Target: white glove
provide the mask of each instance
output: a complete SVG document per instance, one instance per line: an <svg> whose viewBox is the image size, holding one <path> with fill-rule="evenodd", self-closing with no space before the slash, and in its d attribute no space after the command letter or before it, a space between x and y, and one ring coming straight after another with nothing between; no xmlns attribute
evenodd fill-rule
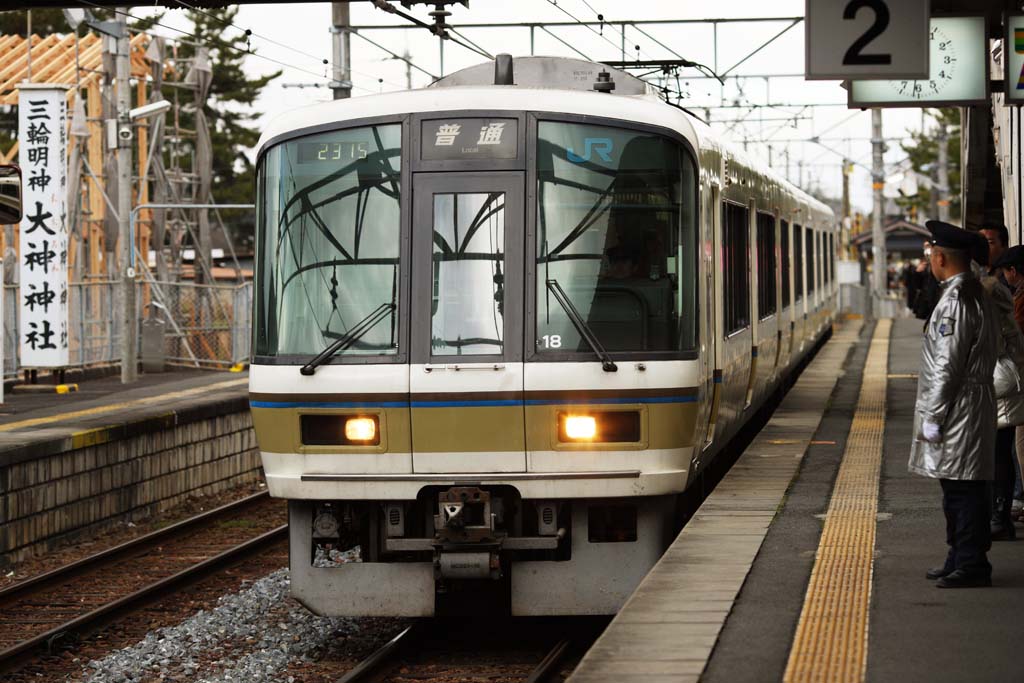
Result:
<svg viewBox="0 0 1024 683"><path fill-rule="evenodd" d="M941 439L941 429L939 425L931 422L925 421L920 428L925 441L933 443L939 442Z"/></svg>

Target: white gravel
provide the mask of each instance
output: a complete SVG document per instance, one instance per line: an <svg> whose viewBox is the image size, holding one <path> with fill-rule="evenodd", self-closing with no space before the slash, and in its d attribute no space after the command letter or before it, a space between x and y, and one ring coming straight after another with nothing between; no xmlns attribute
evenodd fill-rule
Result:
<svg viewBox="0 0 1024 683"><path fill-rule="evenodd" d="M210 611L201 611L177 625L152 632L136 645L118 651L86 665L82 680L92 683L121 683L158 680L263 683L293 681L292 677L284 677L282 673L290 662L309 659L311 654L324 648L336 637L359 634L360 624L354 619L316 617L288 597L289 586L288 569L281 569L259 580L239 592L221 597L218 606Z"/></svg>

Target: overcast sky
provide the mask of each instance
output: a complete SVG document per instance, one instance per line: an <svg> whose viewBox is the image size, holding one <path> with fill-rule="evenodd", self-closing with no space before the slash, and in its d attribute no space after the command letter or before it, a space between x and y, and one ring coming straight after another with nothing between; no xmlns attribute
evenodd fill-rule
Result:
<svg viewBox="0 0 1024 683"><path fill-rule="evenodd" d="M803 185L818 185L833 197L841 194L841 159L845 154L857 164L850 186L854 207L867 212L871 206L870 161L870 113L846 109L846 94L835 81L804 81L804 25L802 21L728 73L751 77L727 80L725 87L691 69L684 71L679 83L686 96L682 103L703 116L707 106L715 129L724 132L736 143L748 142L748 151L768 162L770 152L774 168L785 175L788 151L790 180L800 183L799 162L804 162ZM674 52L724 73L791 24L792 20L719 24L716 32L711 18L802 17L805 0L725 0L718 3L683 0L557 0L557 6L550 0L472 0L468 9L456 4L448 21L455 27L470 23L596 20L599 12L608 20L673 19L702 20L687 24L644 26L645 34L626 28L627 59L634 58L639 44L641 59L676 58ZM329 76L321 60L331 58L330 3L282 3L243 6L230 32L253 31L251 43L259 54L286 63L286 68L255 56L247 59L247 68L253 75L283 68L285 74L267 87L257 106L265 119L293 108L331 98L327 88L288 88L295 84L326 84ZM362 96L405 88L405 64L355 35L352 39L354 96ZM437 38L420 28L404 30L364 30L363 34L398 54L409 53L416 64L434 75L442 72ZM617 27L605 26L599 34L579 25L551 30L585 56L598 60L620 59L621 36ZM459 32L491 53L530 54L530 31L525 28L477 28ZM919 109L884 111L884 136L900 139L933 123ZM374 8L370 2L352 3L352 21L355 26L375 24L406 25L405 20ZM444 49L444 74L483 61L482 56L449 42ZM551 35L535 31L534 52L541 55L580 56ZM893 167L905 158L897 139L890 141L885 162ZM748 103L788 105L780 108L756 110L718 107ZM169 11L164 22L170 26L186 28L180 12ZM431 80L424 73L412 71L413 87L423 87ZM426 22L428 8L420 5L410 12ZM806 141L817 134L827 147ZM142 15L149 11L136 7L132 13ZM170 37L181 34L156 28ZM802 104L831 105L802 108Z"/></svg>

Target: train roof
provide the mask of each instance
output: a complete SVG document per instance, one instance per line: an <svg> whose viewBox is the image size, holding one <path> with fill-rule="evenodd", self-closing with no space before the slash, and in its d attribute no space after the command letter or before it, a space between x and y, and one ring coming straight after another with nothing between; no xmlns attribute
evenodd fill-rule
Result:
<svg viewBox="0 0 1024 683"><path fill-rule="evenodd" d="M256 147L257 156L278 140L304 130L315 131L348 121L370 120L399 115L435 112L476 110L549 112L599 117L656 126L675 131L689 141L695 151L710 148L721 151L752 171L768 177L816 210L830 213L831 209L779 175L772 168L725 141L702 121L679 108L666 103L649 84L621 70L585 60L550 57L517 57L512 61L513 85L494 85L497 75L494 62L488 62L457 71L425 88L329 101L288 111L270 120ZM593 88L603 70L616 85L611 92L598 91Z"/></svg>

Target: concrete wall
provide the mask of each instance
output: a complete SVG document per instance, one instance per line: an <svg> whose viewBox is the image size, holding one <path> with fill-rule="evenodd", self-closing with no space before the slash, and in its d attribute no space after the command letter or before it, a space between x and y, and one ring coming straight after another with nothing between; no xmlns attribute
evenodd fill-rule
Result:
<svg viewBox="0 0 1024 683"><path fill-rule="evenodd" d="M0 567L46 552L68 541L85 538L128 521L142 519L182 502L186 497L210 494L259 480L262 476L259 454L246 399L239 398L198 406L122 424L76 433L71 438L44 439L0 452Z"/></svg>

